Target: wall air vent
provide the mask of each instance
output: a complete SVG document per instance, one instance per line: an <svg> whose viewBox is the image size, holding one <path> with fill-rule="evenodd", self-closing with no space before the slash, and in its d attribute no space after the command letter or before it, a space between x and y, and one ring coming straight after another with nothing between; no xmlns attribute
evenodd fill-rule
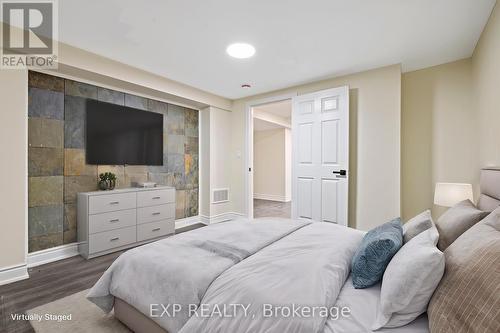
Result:
<svg viewBox="0 0 500 333"><path fill-rule="evenodd" d="M228 202L229 200L229 189L227 188L223 189L214 189L212 192L212 203L219 203Z"/></svg>

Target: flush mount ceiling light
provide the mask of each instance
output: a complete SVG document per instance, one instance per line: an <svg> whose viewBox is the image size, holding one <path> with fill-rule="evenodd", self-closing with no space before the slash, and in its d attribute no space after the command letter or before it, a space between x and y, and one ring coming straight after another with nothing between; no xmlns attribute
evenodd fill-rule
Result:
<svg viewBox="0 0 500 333"><path fill-rule="evenodd" d="M255 49L252 45L245 43L233 43L227 47L226 52L231 56L235 58L242 59L248 58L253 56L255 53Z"/></svg>

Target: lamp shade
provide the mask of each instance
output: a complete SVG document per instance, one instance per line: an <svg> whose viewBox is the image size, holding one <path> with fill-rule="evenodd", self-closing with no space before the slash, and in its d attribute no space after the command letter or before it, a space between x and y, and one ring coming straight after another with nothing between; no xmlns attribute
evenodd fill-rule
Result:
<svg viewBox="0 0 500 333"><path fill-rule="evenodd" d="M434 204L446 207L450 207L456 204L461 201L468 199L473 202L472 184L452 183L436 183L435 188L434 200Z"/></svg>

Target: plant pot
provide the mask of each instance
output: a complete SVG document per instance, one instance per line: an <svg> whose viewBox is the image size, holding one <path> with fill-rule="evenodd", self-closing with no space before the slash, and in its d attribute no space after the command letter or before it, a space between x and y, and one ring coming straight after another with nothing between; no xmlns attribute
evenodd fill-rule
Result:
<svg viewBox="0 0 500 333"><path fill-rule="evenodd" d="M100 190L112 190L114 189L116 185L116 181L114 180L101 180L98 182L98 186Z"/></svg>

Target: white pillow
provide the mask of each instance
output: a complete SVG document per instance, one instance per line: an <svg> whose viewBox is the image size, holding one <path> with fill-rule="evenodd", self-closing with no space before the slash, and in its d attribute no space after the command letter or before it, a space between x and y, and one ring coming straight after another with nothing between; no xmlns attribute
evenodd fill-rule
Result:
<svg viewBox="0 0 500 333"><path fill-rule="evenodd" d="M416 236L422 232L434 226L434 222L432 218L431 212L430 210L426 210L409 220L403 224L403 233L404 243L409 242L412 238Z"/></svg>
<svg viewBox="0 0 500 333"><path fill-rule="evenodd" d="M409 323L426 311L428 303L444 272L445 266L444 254L436 246L439 236L436 227L432 227L414 237L399 250L389 263L383 277L379 304L376 319L372 329L376 330L384 327L390 328L403 326Z"/></svg>

